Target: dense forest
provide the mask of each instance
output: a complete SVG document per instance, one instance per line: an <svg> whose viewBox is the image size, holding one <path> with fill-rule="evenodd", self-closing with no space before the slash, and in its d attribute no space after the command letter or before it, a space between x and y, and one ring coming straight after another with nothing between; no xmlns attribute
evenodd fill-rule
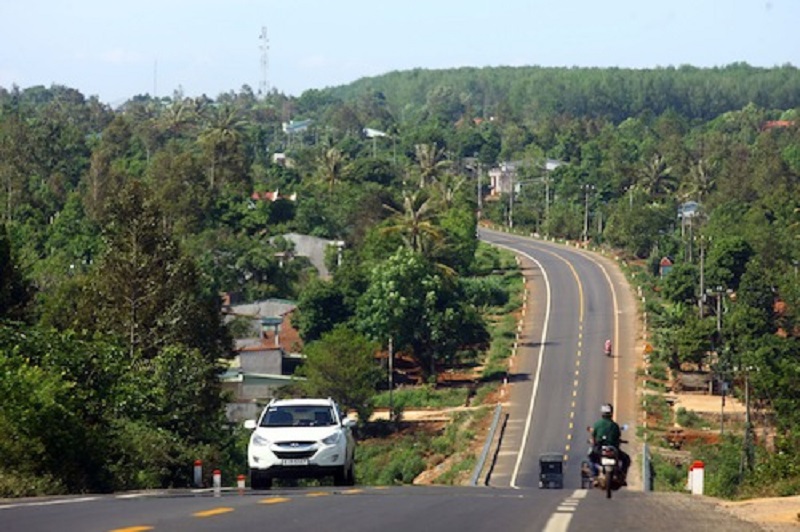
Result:
<svg viewBox="0 0 800 532"><path fill-rule="evenodd" d="M246 300L281 297L299 300L297 325L305 342L312 343L335 333L342 342L366 339L385 346L390 337L431 375L450 360L486 348L487 334L479 310L497 296L497 289L480 276L475 240L479 197L485 220L555 237L590 241L619 249L657 270L659 258L669 256L676 265L665 279L652 278L663 301L653 312L660 327L656 350L675 368L691 363L733 376L748 367L754 399L775 411L779 450L797 457L800 358L797 273L800 249L800 74L793 66L762 70L738 63L724 68L604 69L495 68L397 72L291 98L276 92L256 96L249 87L216 96L133 97L117 110L65 86L0 89L0 267L0 428L0 493L77 492L188 484L192 460L242 462L234 432L226 429L217 375L232 351L231 333L221 320L220 293L236 293ZM279 260L292 245L280 237L289 231L345 241L341 261L330 255L331 280L320 280L308 262ZM518 170L512 187L496 198L489 191L486 170L512 160ZM716 321L710 301L725 294L725 320Z"/></svg>

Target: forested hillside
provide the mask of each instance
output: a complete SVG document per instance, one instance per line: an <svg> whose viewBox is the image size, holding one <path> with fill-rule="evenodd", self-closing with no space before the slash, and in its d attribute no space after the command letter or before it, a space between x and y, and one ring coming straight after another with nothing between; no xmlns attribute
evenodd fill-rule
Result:
<svg viewBox="0 0 800 532"><path fill-rule="evenodd" d="M453 361L477 358L489 339L480 310L497 302L501 290L482 276L493 268L491 257L475 258L478 198L484 219L541 234L608 245L653 266L665 255L676 263L669 277L651 280L664 302L652 310L661 332L655 348L674 368L692 362L735 378L748 367L754 398L776 413L776 449L797 457L800 360L797 271L800 251L800 72L792 66L770 69L733 65L720 69L668 68L645 71L608 69L495 68L397 72L291 98L275 92L259 98L247 87L216 96L133 97L117 110L68 87L0 88L0 265L0 394L0 493L73 492L187 484L192 461L199 457L218 463L242 461L233 433L225 429L217 375L231 352L231 336L220 316L220 292L236 293L247 301L278 296L300 301L296 323L305 342L321 341L329 334L361 346L363 338L410 354L430 378ZM280 237L290 231L345 242L340 259L332 250L328 262L334 278L321 281L307 260L283 260L292 245ZM486 171L510 160L516 164L509 188L493 194ZM705 300L728 294L719 328ZM284 131L291 119L303 127ZM691 201L697 208L677 213Z"/></svg>

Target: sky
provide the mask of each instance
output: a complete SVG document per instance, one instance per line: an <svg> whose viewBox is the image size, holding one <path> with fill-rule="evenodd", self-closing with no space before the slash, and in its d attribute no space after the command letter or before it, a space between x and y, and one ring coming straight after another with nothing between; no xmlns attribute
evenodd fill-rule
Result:
<svg viewBox="0 0 800 532"><path fill-rule="evenodd" d="M800 0L282 0L0 0L0 88L64 85L115 106L136 95L172 96L178 91L187 96L215 96L249 86L257 93L261 85L295 97L308 89L322 89L397 70L500 66L595 67L651 68L686 65L711 67L743 62L764 68L789 64L800 67ZM262 28L266 28L268 45L266 77L262 65Z"/></svg>

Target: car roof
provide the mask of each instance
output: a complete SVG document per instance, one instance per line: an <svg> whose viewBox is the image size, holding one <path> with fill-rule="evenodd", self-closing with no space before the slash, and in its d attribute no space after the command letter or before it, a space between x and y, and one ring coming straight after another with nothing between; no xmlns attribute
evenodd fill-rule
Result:
<svg viewBox="0 0 800 532"><path fill-rule="evenodd" d="M272 401L269 406L304 406L302 405L311 406L333 406L334 402L330 399L312 398L301 398L299 399L285 399Z"/></svg>

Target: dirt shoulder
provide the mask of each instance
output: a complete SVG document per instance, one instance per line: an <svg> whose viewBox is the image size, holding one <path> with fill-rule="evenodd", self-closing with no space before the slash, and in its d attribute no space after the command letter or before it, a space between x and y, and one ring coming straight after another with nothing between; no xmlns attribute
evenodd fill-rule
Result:
<svg viewBox="0 0 800 532"><path fill-rule="evenodd" d="M733 515L742 520L752 522L771 532L780 532L792 530L800 530L800 495L790 497L754 499L742 501L734 501L714 500L717 508Z"/></svg>

